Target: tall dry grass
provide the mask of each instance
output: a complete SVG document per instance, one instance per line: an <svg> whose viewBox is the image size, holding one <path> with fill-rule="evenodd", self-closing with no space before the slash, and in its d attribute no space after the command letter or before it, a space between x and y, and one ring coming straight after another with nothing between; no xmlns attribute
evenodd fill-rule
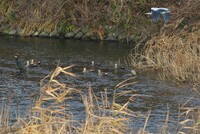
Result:
<svg viewBox="0 0 200 134"><path fill-rule="evenodd" d="M134 97L138 95L134 95L130 97L128 102L122 105L116 102L117 98L122 96L128 93L129 95L131 91L122 92L118 92L118 89L123 87L127 85L134 84L133 79L126 80L118 84L115 88L115 92L113 101L110 101L107 96L107 91L101 93L101 96L96 96L93 92L91 86L89 85L88 91L85 95L80 89L76 89L69 86L69 84L59 82L58 79L59 75L66 75L66 77L77 77L68 71L74 65L63 68L59 66L43 79L41 81L41 86L40 95L34 104L30 111L26 116L18 117L16 122L12 126L11 124L9 114L9 106L4 108L0 115L0 133L31 134L29 133L40 134L51 134L78 133L89 134L87 133L100 134L108 134L106 133L115 134L129 133L132 131L130 127L130 118L136 117L136 113L128 109L128 105ZM83 122L74 119L72 114L65 111L70 111L69 107L69 103L73 97L80 97L85 108L85 112L86 116ZM145 127L139 131L142 133L147 131L145 131L146 124Z"/></svg>
<svg viewBox="0 0 200 134"><path fill-rule="evenodd" d="M199 44L200 42L199 33L200 32L196 31L194 32L186 33L185 35L181 34L177 34L170 36L163 34L162 35L158 37L154 37L149 41L147 42L145 47L142 51L142 52L135 55L133 53L131 56L133 64L136 66L144 68L149 67L156 69L160 69L163 70L163 78L173 78L175 81L180 82L200 82L200 66L199 62L200 58L199 50L200 50Z"/></svg>
<svg viewBox="0 0 200 134"><path fill-rule="evenodd" d="M153 25L161 28L158 31L150 36L144 41L139 43L130 55L132 61L131 62L132 65L142 68L152 68L158 70L162 70L160 74L159 74L162 79L167 79L169 78L174 80L175 82L180 83L184 82L191 83L200 83L200 66L199 62L200 58L199 53L200 46L199 48L200 40L199 35L200 33L198 29L200 28L199 21L200 23L200 17L199 13L200 9L200 5L198 0L192 0L184 1L180 0L180 1L170 7L172 16L170 23L161 26L157 24Z"/></svg>
<svg viewBox="0 0 200 134"><path fill-rule="evenodd" d="M192 83L194 86L193 90L200 95L199 91L200 75L200 66L199 62L200 58L200 39L199 35L200 21L200 4L198 0L187 0L189 1L179 0L176 4L170 5L172 16L170 23L167 24L160 27L161 26L157 24L153 24L159 28L159 30L147 38L145 38L139 42L135 48L131 51L130 57L131 61L129 62L134 66L144 69L148 69L154 70L155 73L159 75L161 79L167 79L174 80L177 84L184 83ZM186 107L184 104L180 109L184 111L181 115L184 116L179 123L182 127L180 128L178 133L199 133L200 116L199 111L199 106L195 107Z"/></svg>

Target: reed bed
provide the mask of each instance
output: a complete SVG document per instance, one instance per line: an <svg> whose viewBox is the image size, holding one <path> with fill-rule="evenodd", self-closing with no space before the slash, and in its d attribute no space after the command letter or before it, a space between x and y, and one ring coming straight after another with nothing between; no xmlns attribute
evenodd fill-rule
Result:
<svg viewBox="0 0 200 134"><path fill-rule="evenodd" d="M101 96L96 96L93 92L89 83L88 93L83 93L80 89L76 89L71 87L66 83L60 83L58 80L60 75L66 75L66 77L77 77L73 74L68 71L74 65L63 68L59 66L43 79L42 79L40 84L41 86L40 95L26 116L18 117L16 122L12 125L11 124L9 115L10 111L8 105L4 107L0 115L0 133L31 134L29 133L40 134L51 134L78 133L89 134L87 133L96 134L108 134L106 133L115 134L129 133L133 130L130 129L130 119L134 117L138 117L136 113L128 109L128 104L138 95L134 95L130 97L128 102L122 105L117 103L116 99L126 94L130 94L132 91L120 92L117 90L127 85L133 84L136 82L130 81L134 78L131 78L120 83L115 87L114 92L115 92L113 101L110 101L107 96L107 91L101 93ZM86 116L83 122L78 121L73 118L73 114L65 111L70 111L69 106L69 100L74 97L80 97L85 108L85 112ZM141 133L145 132L145 127L139 130ZM145 119L145 116L141 117Z"/></svg>
<svg viewBox="0 0 200 134"><path fill-rule="evenodd" d="M131 65L141 69L149 70L153 70L153 73L158 74L159 77L164 80L169 79L174 81L178 84L182 84L185 83L194 85L193 89L196 93L200 95L199 91L200 75L200 63L199 65L200 56L199 52L200 48L199 27L200 29L200 17L199 13L200 9L200 5L198 0L193 0L185 1L179 0L181 1L177 1L177 4L171 5L172 17L170 23L161 26L160 24L153 24L158 28L157 32L153 32L153 34L142 40L136 46L130 53L130 60L129 62ZM185 117L179 123L182 127L178 131L178 133L200 133L199 130L200 119L199 115L199 106L195 107L187 107L185 105L180 108L180 110L183 110L181 116L183 115ZM150 34L152 30L156 31L153 29L149 31Z"/></svg>
<svg viewBox="0 0 200 134"><path fill-rule="evenodd" d="M177 82L200 82L200 65L198 61L200 60L199 49L200 51L199 42L199 33L198 31L196 32L186 33L186 35L174 34L176 35L169 36L164 34L159 37L154 37L149 41L147 42L144 50L142 50L142 53L134 55L135 54L131 54L133 65L143 68L151 68L163 70L162 78L172 78Z"/></svg>
<svg viewBox="0 0 200 134"><path fill-rule="evenodd" d="M200 82L200 66L199 62L200 58L199 52L200 48L199 46L200 42L199 34L200 34L199 30L198 30L200 26L199 23L200 22L199 7L200 6L199 1L195 0L191 0L186 2L186 4L180 4L184 1L179 1L179 4L171 6L172 12L172 16L171 20L169 24L163 24L160 28L160 24L155 24L153 25L159 27L159 30L150 36L144 42L139 42L137 46L132 51L130 55L131 59L130 63L134 66L141 68L150 68L154 70L161 70L162 73L159 73L160 78L165 79L173 79L177 83L192 83L192 84Z"/></svg>
<svg viewBox="0 0 200 134"><path fill-rule="evenodd" d="M134 94L133 91L123 91L123 87L138 83L133 76L117 84L113 90L113 99L108 99L108 94L106 88L104 92L101 92L101 96L96 96L92 89L89 82L87 93L82 91L84 90L72 88L67 82L63 83L59 82L59 77L65 75L68 77L75 77L77 76L67 70L74 66L73 65L63 68L59 66L51 72L43 79L41 81L40 86L41 84L40 93L38 98L30 109L27 115L19 116L16 118L16 122L11 122L10 115L10 104L12 96L12 92L8 97L8 104L5 104L0 114L0 134L10 133L19 134L64 134L68 133L79 134L79 133L84 134L120 134L129 133L148 134L147 127L148 121L152 111L148 111L146 115L139 114L133 111L128 108L129 104L134 102L137 97L143 97L143 95L138 94ZM198 131L199 123L199 114L190 114L198 110L198 108L186 108L188 109L182 107L183 112L184 119L179 124L180 128L173 131L176 133L194 132ZM84 107L85 116L83 117L83 121L77 120L73 117L73 113L70 109L70 100L75 97L79 97L75 99L81 100ZM144 125L142 128L138 128L138 130L133 130L133 120L139 118L144 120ZM168 133L169 110L165 122L161 128L160 133ZM128 94L127 102L123 104L117 102L119 98ZM198 85L193 88L195 89Z"/></svg>
<svg viewBox="0 0 200 134"><path fill-rule="evenodd" d="M193 134L200 133L200 110L199 106L193 107L188 107L187 105L191 100L192 102L194 98L192 98L186 102L185 103L184 105L180 107L181 113L180 117L181 116L183 117L182 121L181 121L178 123L182 126L179 131L179 132L184 133L191 133ZM198 84L195 84L192 89L194 91L200 96L199 86L199 82Z"/></svg>

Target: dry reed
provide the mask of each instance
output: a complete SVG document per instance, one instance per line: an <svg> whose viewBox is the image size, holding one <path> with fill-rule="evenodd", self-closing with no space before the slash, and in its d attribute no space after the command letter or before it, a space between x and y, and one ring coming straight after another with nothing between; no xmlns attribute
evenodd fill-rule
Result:
<svg viewBox="0 0 200 134"><path fill-rule="evenodd" d="M132 61L130 61L132 65L141 68L149 68L157 70L162 70L162 75L160 72L159 76L163 79L169 78L174 80L175 82L180 83L186 82L189 83L200 83L200 65L198 61L200 60L199 50L200 50L199 44L200 42L199 34L200 34L199 30L198 30L200 26L199 23L200 22L198 18L200 18L199 13L200 5L198 0L190 0L185 3L187 4L181 5L183 1L179 0L181 1L171 7L172 13L176 11L176 14L172 14L172 18L169 24L164 25L160 29L144 42L139 42L135 49L134 48L130 56Z"/></svg>
<svg viewBox="0 0 200 134"><path fill-rule="evenodd" d="M85 134L92 133L98 134L111 133L120 134L130 132L132 131L129 127L130 117L134 117L137 115L135 113L128 109L128 105L131 100L132 96L127 103L123 105L116 103L114 98L112 103L108 99L107 95L107 91L101 93L101 97L98 97L94 94L90 85L89 86L88 92L86 95L79 90L71 87L66 83L60 83L57 78L61 73L70 77L76 77L75 75L67 71L69 69L74 65L62 68L58 66L56 69L49 73L45 78L41 80L41 86L40 95L36 101L30 112L24 117L18 117L17 122L12 125L9 124L9 108L4 108L1 114L0 119L1 123L0 128L1 128L0 133L7 133L26 134L30 133L39 134L45 134L56 133L60 134L65 133L81 133ZM85 110L86 117L84 123L73 119L73 115L67 113L66 110L70 110L68 106L68 102L74 97L74 93L81 97ZM126 86L131 84L125 84L128 81L124 81L116 86L115 90L123 87L123 82L125 85ZM117 98L131 92L126 91L123 93L116 93ZM78 126L73 126L74 123L78 124Z"/></svg>

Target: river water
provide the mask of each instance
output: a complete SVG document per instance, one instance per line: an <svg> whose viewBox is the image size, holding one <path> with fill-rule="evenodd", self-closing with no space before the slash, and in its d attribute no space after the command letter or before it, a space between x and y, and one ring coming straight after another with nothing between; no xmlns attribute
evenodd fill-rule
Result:
<svg viewBox="0 0 200 134"><path fill-rule="evenodd" d="M74 64L75 66L70 70L77 75L76 79L69 79L69 82L76 88L86 91L88 88L88 82L90 82L93 91L98 95L107 88L108 96L112 96L114 86L115 86L120 82L128 78L130 73L131 68L126 66L124 62L132 47L127 45L111 42L84 41L78 40L55 39L43 38L30 38L2 36L0 38L0 108L3 108L4 104L8 104L10 99L11 117L11 121L15 122L16 115L24 115L32 105L33 100L31 96L34 95L38 95L40 88L39 82L43 78L51 71L55 68L59 61L62 67ZM179 129L176 123L179 119L179 107L186 103L188 100L192 100L184 106L198 106L200 101L198 96L194 91L193 93L190 86L177 86L173 83L169 81L160 81L155 74L140 71L135 79L138 83L133 85L129 85L121 90L133 90L135 94L143 95L140 97L136 97L135 101L130 103L129 108L136 112L140 112L144 114L151 110L151 113L147 125L146 130L152 133L156 133L160 132L161 127L165 122L168 110L169 112L168 131L172 133ZM26 73L20 74L16 65L14 55L17 55L22 62L33 58L41 61L41 65L34 68L30 68ZM77 119L83 120L84 116L84 108L82 104L75 99L71 103L72 107L71 108L74 112L74 117ZM83 68L90 68L92 61L101 65L98 68L108 73L108 76L100 76L95 72L88 72L87 74L83 73ZM129 125L136 131L144 126L145 119L134 119L133 123ZM129 94L117 101L120 103L125 103L132 94ZM114 64L116 63L120 66L125 67L125 70L114 69Z"/></svg>

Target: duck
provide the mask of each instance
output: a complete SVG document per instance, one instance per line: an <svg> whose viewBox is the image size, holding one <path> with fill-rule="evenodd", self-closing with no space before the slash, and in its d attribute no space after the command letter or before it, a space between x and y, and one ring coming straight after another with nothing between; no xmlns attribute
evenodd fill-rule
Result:
<svg viewBox="0 0 200 134"><path fill-rule="evenodd" d="M95 72L95 65L93 60L91 63L91 67L90 72Z"/></svg>
<svg viewBox="0 0 200 134"><path fill-rule="evenodd" d="M101 66L101 64L99 63L95 63L94 61L90 61L93 63L90 65L95 66Z"/></svg>
<svg viewBox="0 0 200 134"><path fill-rule="evenodd" d="M102 72L99 68L98 70L98 75L101 76L108 76L108 73L106 72Z"/></svg>
<svg viewBox="0 0 200 134"><path fill-rule="evenodd" d="M125 70L125 67L120 66L119 68L118 66L115 62L114 67L116 69Z"/></svg>
<svg viewBox="0 0 200 134"><path fill-rule="evenodd" d="M33 59L26 61L26 67L37 67L41 62L40 61L36 61Z"/></svg>
<svg viewBox="0 0 200 134"><path fill-rule="evenodd" d="M14 55L16 56L14 56L16 60L16 64L21 72L25 72L26 70L26 66L28 65L25 66L18 58L18 56Z"/></svg>
<svg viewBox="0 0 200 134"><path fill-rule="evenodd" d="M83 72L84 74L88 73L88 70L85 68L83 68Z"/></svg>
<svg viewBox="0 0 200 134"><path fill-rule="evenodd" d="M34 67L36 67L40 64L42 63L39 61L37 61L33 59L31 59L30 65Z"/></svg>

